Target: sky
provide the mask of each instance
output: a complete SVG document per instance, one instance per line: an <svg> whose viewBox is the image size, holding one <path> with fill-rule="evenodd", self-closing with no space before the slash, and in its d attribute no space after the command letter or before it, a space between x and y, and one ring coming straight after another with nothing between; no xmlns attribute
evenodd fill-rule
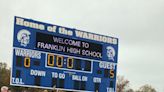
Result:
<svg viewBox="0 0 164 92"><path fill-rule="evenodd" d="M164 0L0 0L0 62L7 62L11 67L12 59L12 52L14 20L14 16L18 16L44 22L78 29L99 34L111 36L119 38L118 74L123 76L130 81L130 87L137 89L144 84L149 84L156 88L157 92L164 92L164 71L163 73L164 67Z"/></svg>

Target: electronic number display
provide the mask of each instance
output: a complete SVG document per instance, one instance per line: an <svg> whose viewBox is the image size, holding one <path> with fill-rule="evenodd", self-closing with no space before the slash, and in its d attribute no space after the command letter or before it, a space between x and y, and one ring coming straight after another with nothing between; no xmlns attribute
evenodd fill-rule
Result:
<svg viewBox="0 0 164 92"><path fill-rule="evenodd" d="M10 84L16 86L33 87L37 88L52 89L59 89L71 91L76 91L97 92L116 92L116 77L117 67L118 45L118 39L113 37L101 35L97 34L66 27L35 21L35 20L18 17L15 17L14 25L13 60L11 75L11 79Z"/></svg>

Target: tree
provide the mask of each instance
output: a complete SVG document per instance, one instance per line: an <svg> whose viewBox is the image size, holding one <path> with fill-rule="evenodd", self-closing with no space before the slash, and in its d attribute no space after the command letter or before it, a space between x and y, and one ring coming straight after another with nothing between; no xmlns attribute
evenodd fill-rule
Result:
<svg viewBox="0 0 164 92"><path fill-rule="evenodd" d="M6 69L7 68L7 64L5 63L0 62L0 69Z"/></svg>
<svg viewBox="0 0 164 92"><path fill-rule="evenodd" d="M158 92L154 89L156 88L154 88L150 85L146 84L146 85L141 86L137 92Z"/></svg>
<svg viewBox="0 0 164 92"><path fill-rule="evenodd" d="M0 61L0 87L4 86L8 86L10 82L10 71L11 70L7 69L7 64L5 63L1 63Z"/></svg>
<svg viewBox="0 0 164 92"><path fill-rule="evenodd" d="M122 76L118 76L117 79L117 87L116 91L119 92L125 92L126 88L128 88L129 84L129 81ZM129 90L129 92L130 92L130 91Z"/></svg>
<svg viewBox="0 0 164 92"><path fill-rule="evenodd" d="M133 89L129 89L125 92L134 92L134 90Z"/></svg>

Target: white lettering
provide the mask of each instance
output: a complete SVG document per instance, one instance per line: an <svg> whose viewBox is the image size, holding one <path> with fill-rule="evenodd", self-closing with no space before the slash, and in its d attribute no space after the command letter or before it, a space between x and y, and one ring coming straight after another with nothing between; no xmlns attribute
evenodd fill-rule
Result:
<svg viewBox="0 0 164 92"><path fill-rule="evenodd" d="M52 32L56 32L56 28L58 27L54 26L48 26L47 29L47 31Z"/></svg>
<svg viewBox="0 0 164 92"><path fill-rule="evenodd" d="M86 56L90 56L98 58L102 58L102 54L99 52L92 51L86 50L82 50L82 55Z"/></svg>
<svg viewBox="0 0 164 92"><path fill-rule="evenodd" d="M61 51L65 52L65 47L64 46L60 46L52 44L48 44L43 42L37 42L37 48L47 49L50 50Z"/></svg>
<svg viewBox="0 0 164 92"><path fill-rule="evenodd" d="M66 45L76 46L77 47L81 47L81 42L79 41L77 41L69 39L65 39L58 37L53 37L53 40L54 42Z"/></svg>
<svg viewBox="0 0 164 92"><path fill-rule="evenodd" d="M115 38L104 36L91 33L79 31L77 29L75 32L76 37L78 37L92 40L103 42L113 44L117 44L117 39Z"/></svg>
<svg viewBox="0 0 164 92"><path fill-rule="evenodd" d="M74 33L70 30L68 30L65 28L60 27L59 29L59 33L62 34L72 36L73 34Z"/></svg>
<svg viewBox="0 0 164 92"><path fill-rule="evenodd" d="M88 81L88 77L86 76L74 75L72 75L72 80L81 81Z"/></svg>
<svg viewBox="0 0 164 92"><path fill-rule="evenodd" d="M39 76L44 76L45 77L46 76L46 72L45 71L35 70L31 69L30 71L30 75Z"/></svg>
<svg viewBox="0 0 164 92"><path fill-rule="evenodd" d="M88 81L88 77L86 76L82 76L82 81Z"/></svg>
<svg viewBox="0 0 164 92"><path fill-rule="evenodd" d="M63 73L52 72L52 78L66 79L65 78L65 74Z"/></svg>
<svg viewBox="0 0 164 92"><path fill-rule="evenodd" d="M96 83L101 83L101 78L95 77L93 77L93 82Z"/></svg>
<svg viewBox="0 0 164 92"><path fill-rule="evenodd" d="M45 26L43 24L39 24L34 22L25 21L24 19L20 18L16 18L16 24L19 25L27 27L41 30L45 30Z"/></svg>
<svg viewBox="0 0 164 92"><path fill-rule="evenodd" d="M72 80L81 81L81 79L82 81L81 76L76 75L72 75Z"/></svg>
<svg viewBox="0 0 164 92"><path fill-rule="evenodd" d="M16 56L20 56L33 58L40 59L41 57L41 53L38 51L31 50L21 49L16 48L15 51Z"/></svg>
<svg viewBox="0 0 164 92"><path fill-rule="evenodd" d="M24 84L23 80L21 79L23 78L12 78L12 83L17 84Z"/></svg>
<svg viewBox="0 0 164 92"><path fill-rule="evenodd" d="M81 52L81 50L77 48L75 48L67 47L67 52L69 53L80 54Z"/></svg>
<svg viewBox="0 0 164 92"><path fill-rule="evenodd" d="M105 62L99 62L99 68L110 69L111 69L115 70L116 66L116 64L115 63Z"/></svg>
<svg viewBox="0 0 164 92"><path fill-rule="evenodd" d="M111 88L107 87L107 92L115 92L114 89L115 88Z"/></svg>
<svg viewBox="0 0 164 92"><path fill-rule="evenodd" d="M65 79L65 74L63 73L59 73L59 78L61 79Z"/></svg>
<svg viewBox="0 0 164 92"><path fill-rule="evenodd" d="M58 78L58 73L54 72L52 72L52 78Z"/></svg>

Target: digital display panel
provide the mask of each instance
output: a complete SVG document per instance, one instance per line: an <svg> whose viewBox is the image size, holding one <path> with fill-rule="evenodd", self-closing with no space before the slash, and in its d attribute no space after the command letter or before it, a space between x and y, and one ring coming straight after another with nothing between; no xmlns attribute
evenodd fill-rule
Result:
<svg viewBox="0 0 164 92"><path fill-rule="evenodd" d="M15 17L14 26L14 32L13 55L13 61L11 75L11 79L10 84L15 86L32 87L36 88L53 89L72 91L101 92L116 92L116 87L115 89L116 83L117 66L118 46L118 39L113 37L101 35L97 34L66 27L40 22L33 20L19 17Z"/></svg>
<svg viewBox="0 0 164 92"><path fill-rule="evenodd" d="M94 58L97 59L101 59L102 57L102 45L97 43L89 42L80 40L69 38L63 37L41 33L37 32L36 35L36 48L38 48L38 50L48 51L50 52L59 53L63 52L63 53L68 55L72 54L70 55L75 55L80 57L84 57L94 59Z"/></svg>

